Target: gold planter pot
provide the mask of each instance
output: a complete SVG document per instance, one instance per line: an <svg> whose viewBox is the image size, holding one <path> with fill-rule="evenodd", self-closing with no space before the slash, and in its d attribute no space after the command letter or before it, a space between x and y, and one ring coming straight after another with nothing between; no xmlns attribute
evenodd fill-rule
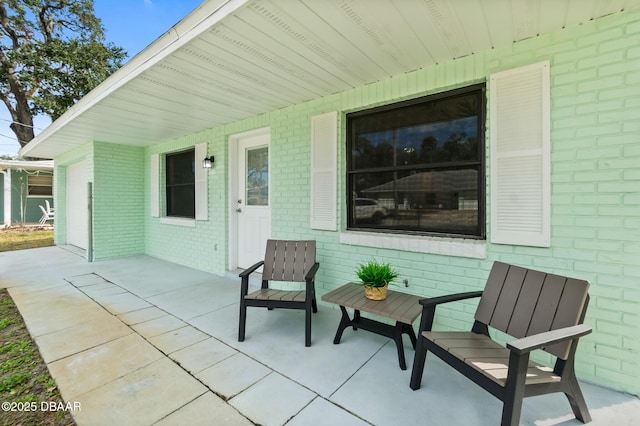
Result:
<svg viewBox="0 0 640 426"><path fill-rule="evenodd" d="M388 287L387 283L384 287L376 287L364 286L365 293L365 297L372 300L382 300L386 299Z"/></svg>

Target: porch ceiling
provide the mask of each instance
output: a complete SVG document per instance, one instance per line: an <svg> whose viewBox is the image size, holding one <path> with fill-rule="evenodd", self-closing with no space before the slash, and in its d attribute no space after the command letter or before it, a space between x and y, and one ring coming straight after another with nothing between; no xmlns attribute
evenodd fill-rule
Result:
<svg viewBox="0 0 640 426"><path fill-rule="evenodd" d="M79 102L33 140L20 154L33 157L52 158L92 140L139 146L146 146L332 94L447 61L582 23L606 15L640 7L639 0L284 0L209 0L201 5Z"/></svg>

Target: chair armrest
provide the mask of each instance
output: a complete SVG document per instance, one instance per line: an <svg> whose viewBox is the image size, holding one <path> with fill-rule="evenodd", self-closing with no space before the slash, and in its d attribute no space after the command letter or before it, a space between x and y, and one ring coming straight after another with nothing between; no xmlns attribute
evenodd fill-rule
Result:
<svg viewBox="0 0 640 426"><path fill-rule="evenodd" d="M425 298L418 301L423 307L419 330L420 335L424 331L431 331L435 315L436 307L440 304L473 298L482 296L482 291L472 291L474 292L469 292L446 295L432 298Z"/></svg>
<svg viewBox="0 0 640 426"><path fill-rule="evenodd" d="M305 277L305 281L313 281L315 277L315 275L319 267L319 263L317 261L310 269L307 273Z"/></svg>
<svg viewBox="0 0 640 426"><path fill-rule="evenodd" d="M263 262L265 261L260 261L258 262L242 272L242 273L239 274L239 277L242 278L247 277L265 263Z"/></svg>
<svg viewBox="0 0 640 426"><path fill-rule="evenodd" d="M592 328L583 324L572 326L553 330L533 335L512 341L507 343L507 348L518 355L531 352L531 351L557 343L578 338L584 335L591 333Z"/></svg>
<svg viewBox="0 0 640 426"><path fill-rule="evenodd" d="M260 261L255 264L238 275L241 279L241 299L248 294L249 282L249 275L252 273L265 263L264 261Z"/></svg>
<svg viewBox="0 0 640 426"><path fill-rule="evenodd" d="M425 307L430 307L438 305L443 303L447 303L472 298L479 297L482 295L482 291L474 291L472 292L460 293L448 295L441 296L432 298L425 298L420 300L419 303Z"/></svg>

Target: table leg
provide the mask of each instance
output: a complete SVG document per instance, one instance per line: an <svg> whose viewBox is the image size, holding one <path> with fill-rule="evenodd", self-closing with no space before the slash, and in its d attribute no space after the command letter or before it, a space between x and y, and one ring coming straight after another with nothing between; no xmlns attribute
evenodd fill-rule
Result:
<svg viewBox="0 0 640 426"><path fill-rule="evenodd" d="M410 338L414 349L415 351L417 343L417 338L414 330L412 325L408 324L405 324L406 328L406 331Z"/></svg>
<svg viewBox="0 0 640 426"><path fill-rule="evenodd" d="M393 338L396 344L400 368L403 370L407 370L402 337L403 333L408 334L411 340L413 348L415 349L417 341L415 333L413 329L412 325L399 322L396 322Z"/></svg>
<svg viewBox="0 0 640 426"><path fill-rule="evenodd" d="M400 369L405 370L407 369L403 344L402 335L406 333L410 337L413 348L415 349L417 341L416 335L411 324L405 324L398 321L394 326L369 319L361 317L359 310L354 310L353 320L349 315L345 307L340 305L342 316L335 335L333 343L339 344L344 331L347 327L351 327L356 330L360 327L371 332L388 337L393 339L396 345Z"/></svg>
<svg viewBox="0 0 640 426"><path fill-rule="evenodd" d="M346 309L344 306L340 306L342 314L340 322L333 342L335 344L339 344L342 336L343 332L347 327L352 326L356 329L355 325L353 325L353 322L350 318ZM359 317L359 311L355 311L354 320L357 313Z"/></svg>
<svg viewBox="0 0 640 426"><path fill-rule="evenodd" d="M400 368L403 370L407 369L405 357L404 352L402 337L403 332L405 329L404 324L400 322L396 322L394 334L393 339L396 343L399 363Z"/></svg>

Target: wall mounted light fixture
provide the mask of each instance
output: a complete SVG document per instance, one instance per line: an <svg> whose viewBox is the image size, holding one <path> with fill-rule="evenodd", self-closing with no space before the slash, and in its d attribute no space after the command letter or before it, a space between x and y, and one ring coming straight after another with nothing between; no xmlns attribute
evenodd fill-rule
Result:
<svg viewBox="0 0 640 426"><path fill-rule="evenodd" d="M214 162L214 157L213 155L209 157L204 159L202 163L202 167L207 169L212 168L212 166Z"/></svg>

